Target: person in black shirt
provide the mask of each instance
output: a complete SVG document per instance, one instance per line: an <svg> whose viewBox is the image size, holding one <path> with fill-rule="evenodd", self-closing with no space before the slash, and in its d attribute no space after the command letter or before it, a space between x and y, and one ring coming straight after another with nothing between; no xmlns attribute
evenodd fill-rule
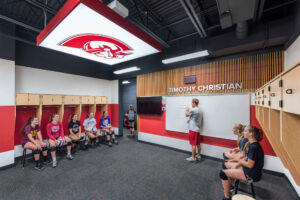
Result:
<svg viewBox="0 0 300 200"><path fill-rule="evenodd" d="M220 171L219 175L222 180L222 184L224 189L224 196L223 200L231 200L230 193L230 187L233 180L236 179L246 182L251 181L255 182L260 180L262 175L262 170L264 163L264 153L262 148L259 142L263 139L263 134L261 130L254 126L247 126L244 130L244 137L248 139L248 143L246 143L245 150L245 158L238 158L238 157L228 161L223 164L223 170Z"/></svg>
<svg viewBox="0 0 300 200"><path fill-rule="evenodd" d="M79 120L78 121L78 116L75 114L73 114L70 116L68 128L69 130L69 138L71 138L74 145L75 144L79 144L80 142L80 147L83 149L85 149L84 142L84 137L82 133L81 132L81 124ZM74 149L74 146L73 147Z"/></svg>

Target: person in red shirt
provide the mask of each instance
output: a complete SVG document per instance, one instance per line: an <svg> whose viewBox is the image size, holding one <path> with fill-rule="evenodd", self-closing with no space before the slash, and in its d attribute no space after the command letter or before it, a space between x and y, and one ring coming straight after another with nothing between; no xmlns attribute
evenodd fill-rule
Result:
<svg viewBox="0 0 300 200"><path fill-rule="evenodd" d="M64 136L63 128L62 124L59 120L59 115L57 114L53 114L50 118L49 122L47 125L47 129L48 141L50 146L50 150L53 163L52 162L52 166L54 169L57 165L56 154L56 147L57 147L62 143L66 144L67 146L67 159L72 160L73 158L71 154L71 147L72 143L70 138L68 136Z"/></svg>
<svg viewBox="0 0 300 200"><path fill-rule="evenodd" d="M44 158L44 162L47 161L47 144L43 142L42 136L40 130L39 122L37 117L33 116L29 118L28 119L24 125L21 130L22 135L23 133L22 142L22 147L25 149L30 149L34 155L34 159L36 163L35 169L40 170L43 168L43 163L39 162L40 158L40 153L42 150Z"/></svg>

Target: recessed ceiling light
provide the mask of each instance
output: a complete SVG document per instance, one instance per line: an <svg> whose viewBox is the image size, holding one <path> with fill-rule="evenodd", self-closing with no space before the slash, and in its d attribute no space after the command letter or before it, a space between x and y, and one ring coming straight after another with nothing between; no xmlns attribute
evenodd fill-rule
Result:
<svg viewBox="0 0 300 200"><path fill-rule="evenodd" d="M129 84L131 82L127 81L122 81L122 84Z"/></svg>
<svg viewBox="0 0 300 200"><path fill-rule="evenodd" d="M139 68L135 66L136 67L131 67L119 70L112 72L115 74L121 74L130 72L135 71L137 71L141 69Z"/></svg>
<svg viewBox="0 0 300 200"><path fill-rule="evenodd" d="M193 53L187 54L184 55L171 58L162 60L162 63L166 64L182 61L195 58L199 57L203 57L209 55L208 51L206 50L197 52Z"/></svg>

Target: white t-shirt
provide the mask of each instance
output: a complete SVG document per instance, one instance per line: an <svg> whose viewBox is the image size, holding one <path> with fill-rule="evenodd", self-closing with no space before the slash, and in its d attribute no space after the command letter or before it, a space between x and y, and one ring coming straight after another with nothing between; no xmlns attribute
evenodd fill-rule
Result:
<svg viewBox="0 0 300 200"><path fill-rule="evenodd" d="M95 118L90 119L88 118L84 120L83 124L84 128L85 126L87 131L92 131L93 127L96 125L96 121Z"/></svg>
<svg viewBox="0 0 300 200"><path fill-rule="evenodd" d="M191 108L189 111L189 119L188 124L189 130L196 132L200 132L201 125L202 119L202 111L198 108Z"/></svg>

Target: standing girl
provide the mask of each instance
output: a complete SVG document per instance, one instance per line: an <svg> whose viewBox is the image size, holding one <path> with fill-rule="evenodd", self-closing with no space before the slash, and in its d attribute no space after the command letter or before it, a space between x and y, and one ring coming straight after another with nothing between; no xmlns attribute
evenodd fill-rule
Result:
<svg viewBox="0 0 300 200"><path fill-rule="evenodd" d="M130 129L130 133L133 137L134 135L135 119L136 111L134 109L133 105L131 104L130 104L128 112L127 110L129 125Z"/></svg>
<svg viewBox="0 0 300 200"><path fill-rule="evenodd" d="M49 122L47 125L47 129L48 141L50 146L50 150L53 163L52 162L52 166L54 169L57 165L56 154L56 147L58 147L61 143L66 143L67 147L67 154L66 158L70 160L74 159L73 158L71 154L71 147L72 143L70 138L68 136L64 136L63 128L62 124L59 120L59 115L57 114L53 114L50 118Z"/></svg>

